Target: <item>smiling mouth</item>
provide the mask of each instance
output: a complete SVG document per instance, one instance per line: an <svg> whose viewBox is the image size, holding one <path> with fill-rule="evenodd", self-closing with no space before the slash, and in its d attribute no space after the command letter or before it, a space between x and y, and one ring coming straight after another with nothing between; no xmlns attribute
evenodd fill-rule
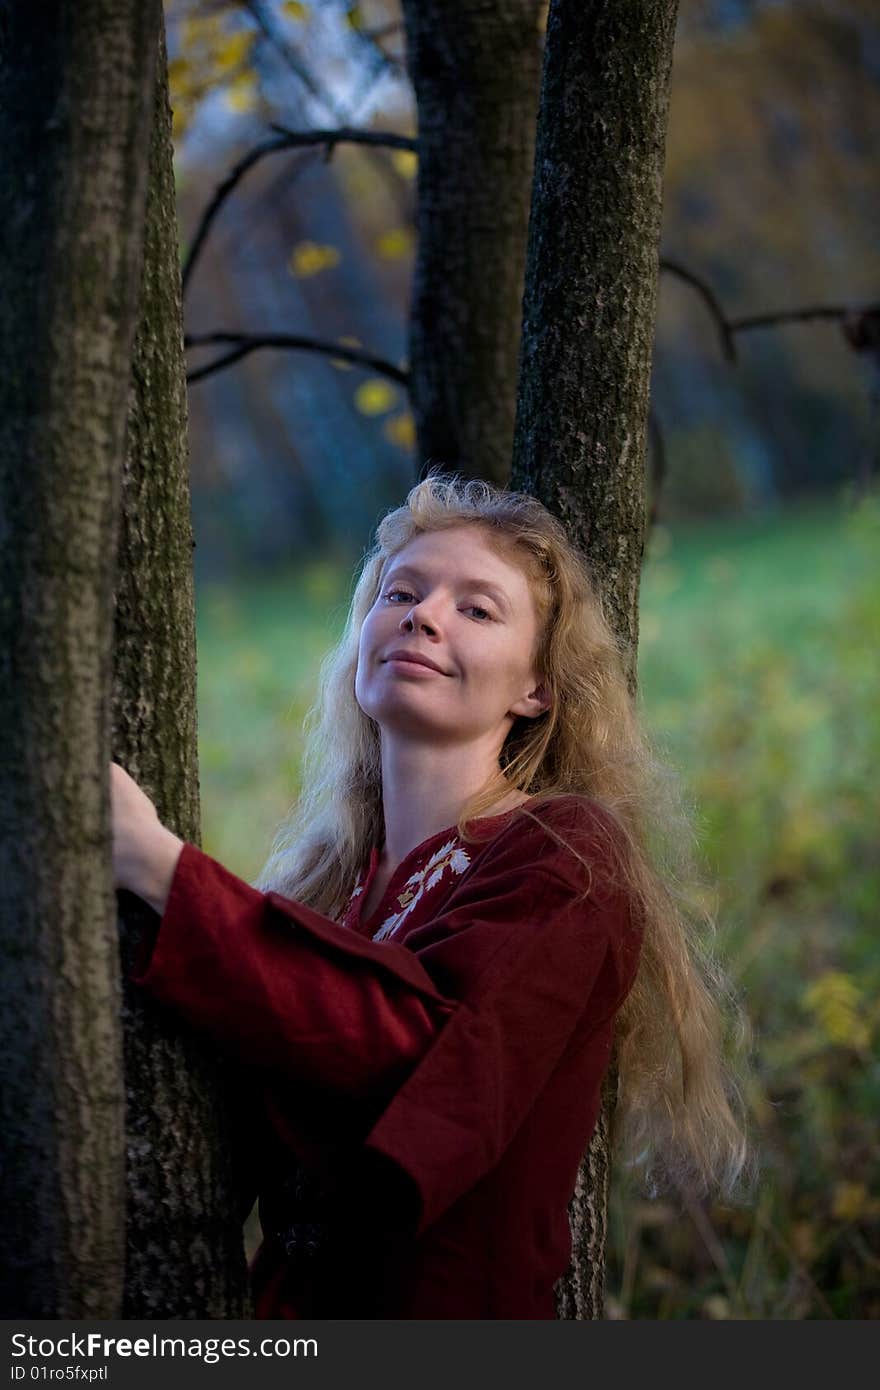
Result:
<svg viewBox="0 0 880 1390"><path fill-rule="evenodd" d="M384 664L397 664L415 667L430 671L436 674L444 675L448 674L435 664L426 659L405 653L396 652L390 654L382 660Z"/></svg>

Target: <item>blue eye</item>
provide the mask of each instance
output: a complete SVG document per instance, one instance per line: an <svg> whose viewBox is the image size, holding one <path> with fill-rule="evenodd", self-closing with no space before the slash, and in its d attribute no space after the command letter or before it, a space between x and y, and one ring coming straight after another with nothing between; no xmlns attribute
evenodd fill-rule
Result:
<svg viewBox="0 0 880 1390"><path fill-rule="evenodd" d="M398 601L404 603L415 603L419 601L414 593L402 587L397 587L386 591L382 596L383 601L397 605ZM490 611L479 605L467 605L464 611L474 616L474 620L480 622L493 621L493 616Z"/></svg>

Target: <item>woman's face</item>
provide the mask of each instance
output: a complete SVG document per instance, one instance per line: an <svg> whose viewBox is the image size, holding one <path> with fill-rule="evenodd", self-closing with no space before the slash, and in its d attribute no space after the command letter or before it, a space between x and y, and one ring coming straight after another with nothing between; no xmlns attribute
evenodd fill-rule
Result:
<svg viewBox="0 0 880 1390"><path fill-rule="evenodd" d="M539 623L526 574L488 542L484 531L475 525L462 525L416 537L386 564L378 598L362 624L355 691L359 706L384 729L438 744L495 740L499 751L515 716L537 717L548 704L534 665Z"/></svg>

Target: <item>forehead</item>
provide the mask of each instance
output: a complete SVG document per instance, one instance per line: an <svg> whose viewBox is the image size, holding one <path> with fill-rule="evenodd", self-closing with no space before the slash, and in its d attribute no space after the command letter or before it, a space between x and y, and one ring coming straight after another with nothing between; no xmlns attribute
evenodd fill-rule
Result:
<svg viewBox="0 0 880 1390"><path fill-rule="evenodd" d="M384 572L388 574L410 567L427 572L430 577L447 578L487 579L514 595L528 591L529 587L524 570L503 547L503 540L496 541L481 527L474 525L462 525L425 533L415 537L387 561Z"/></svg>

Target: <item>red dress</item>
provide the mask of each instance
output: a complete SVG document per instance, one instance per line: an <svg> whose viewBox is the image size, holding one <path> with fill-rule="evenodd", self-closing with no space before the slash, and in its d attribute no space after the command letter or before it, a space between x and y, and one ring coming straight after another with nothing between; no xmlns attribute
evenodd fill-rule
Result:
<svg viewBox="0 0 880 1390"><path fill-rule="evenodd" d="M264 1239L251 1268L257 1317L553 1319L554 1285L570 1263L567 1203L597 1117L602 1079L610 1059L614 1017L636 974L642 932L628 897L609 874L608 836L620 835L610 817L588 798L568 797L531 806L591 864L591 873L545 829L517 810L480 822L480 841L462 841L448 828L419 845L399 866L370 921L360 921L360 907L376 869L376 851L339 923L277 893L261 894L189 843L181 854L152 953L133 978L248 1066L260 1113L248 1135Z"/></svg>

